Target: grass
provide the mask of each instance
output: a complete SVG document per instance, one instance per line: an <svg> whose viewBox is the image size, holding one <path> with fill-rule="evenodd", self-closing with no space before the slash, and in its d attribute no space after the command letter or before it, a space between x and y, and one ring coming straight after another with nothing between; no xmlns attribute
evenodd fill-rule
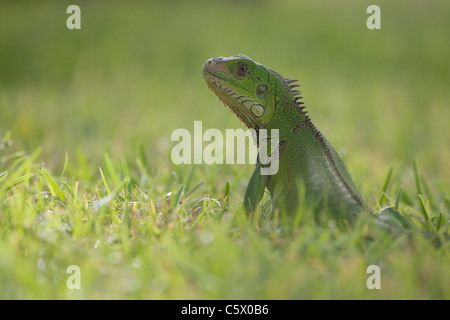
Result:
<svg viewBox="0 0 450 320"><path fill-rule="evenodd" d="M327 1L299 3L293 1L228 3L191 2L151 3L81 3L83 29L71 32L65 27L66 9L72 2L0 3L0 206L0 299L51 299L106 298L129 299L450 299L449 244L442 236L449 233L450 203L448 129L450 94L447 89L450 82L448 2L434 1L429 6L415 0L405 5L381 2L382 30L370 31L365 26L367 2L337 4ZM434 241L417 233L393 235L363 216L352 226L337 227L327 221L317 224L305 208L288 224L283 214L246 216L242 209L242 195L253 165L173 165L170 158L172 130L179 128L193 129L194 120L203 120L203 128L239 128L239 123L206 89L199 69L207 58L243 53L289 77L299 77L310 117L342 156L370 208L376 211L387 204L393 205L420 230L435 234L440 241ZM374 264L381 267L381 290L368 290L366 268ZM81 290L68 290L68 266L79 265L81 272Z"/></svg>

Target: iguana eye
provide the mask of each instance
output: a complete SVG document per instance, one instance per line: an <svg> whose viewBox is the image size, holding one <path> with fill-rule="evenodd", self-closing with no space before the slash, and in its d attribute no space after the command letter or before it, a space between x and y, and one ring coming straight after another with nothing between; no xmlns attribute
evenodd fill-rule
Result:
<svg viewBox="0 0 450 320"><path fill-rule="evenodd" d="M238 63L237 67L237 71L238 75L243 76L245 75L248 70L248 68L247 64L243 63Z"/></svg>

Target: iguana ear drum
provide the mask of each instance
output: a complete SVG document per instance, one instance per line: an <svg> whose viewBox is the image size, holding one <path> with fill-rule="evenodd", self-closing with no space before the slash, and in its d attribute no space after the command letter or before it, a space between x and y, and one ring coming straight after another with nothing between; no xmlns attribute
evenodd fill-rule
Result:
<svg viewBox="0 0 450 320"><path fill-rule="evenodd" d="M265 84L259 84L256 89L256 95L260 97L264 95L266 91L267 87L267 85Z"/></svg>
<svg viewBox="0 0 450 320"><path fill-rule="evenodd" d="M253 115L257 117L261 117L262 116L264 112L264 108L259 104L255 104L250 108L252 109L250 109Z"/></svg>

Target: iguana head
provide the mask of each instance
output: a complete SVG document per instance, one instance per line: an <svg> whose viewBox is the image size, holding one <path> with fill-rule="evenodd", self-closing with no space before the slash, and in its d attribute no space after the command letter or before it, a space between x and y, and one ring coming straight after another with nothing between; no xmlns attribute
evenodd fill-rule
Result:
<svg viewBox="0 0 450 320"><path fill-rule="evenodd" d="M204 63L203 68L203 74L208 86L218 97L224 104L229 106L234 113L250 128L258 129L265 128L272 118L276 108L278 101L283 100L295 101L297 93L292 88L299 85L291 85L295 80L284 78L277 73L252 60L248 57L244 55L235 55L237 56L211 58Z"/></svg>

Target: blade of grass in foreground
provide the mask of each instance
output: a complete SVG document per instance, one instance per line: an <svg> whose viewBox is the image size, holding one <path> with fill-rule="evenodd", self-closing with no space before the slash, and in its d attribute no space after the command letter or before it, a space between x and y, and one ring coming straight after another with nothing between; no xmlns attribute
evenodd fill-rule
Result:
<svg viewBox="0 0 450 320"><path fill-rule="evenodd" d="M53 197L58 197L61 201L65 201L64 200L65 195L64 194L56 183L52 176L50 174L45 168L41 168L41 174L43 177Z"/></svg>

